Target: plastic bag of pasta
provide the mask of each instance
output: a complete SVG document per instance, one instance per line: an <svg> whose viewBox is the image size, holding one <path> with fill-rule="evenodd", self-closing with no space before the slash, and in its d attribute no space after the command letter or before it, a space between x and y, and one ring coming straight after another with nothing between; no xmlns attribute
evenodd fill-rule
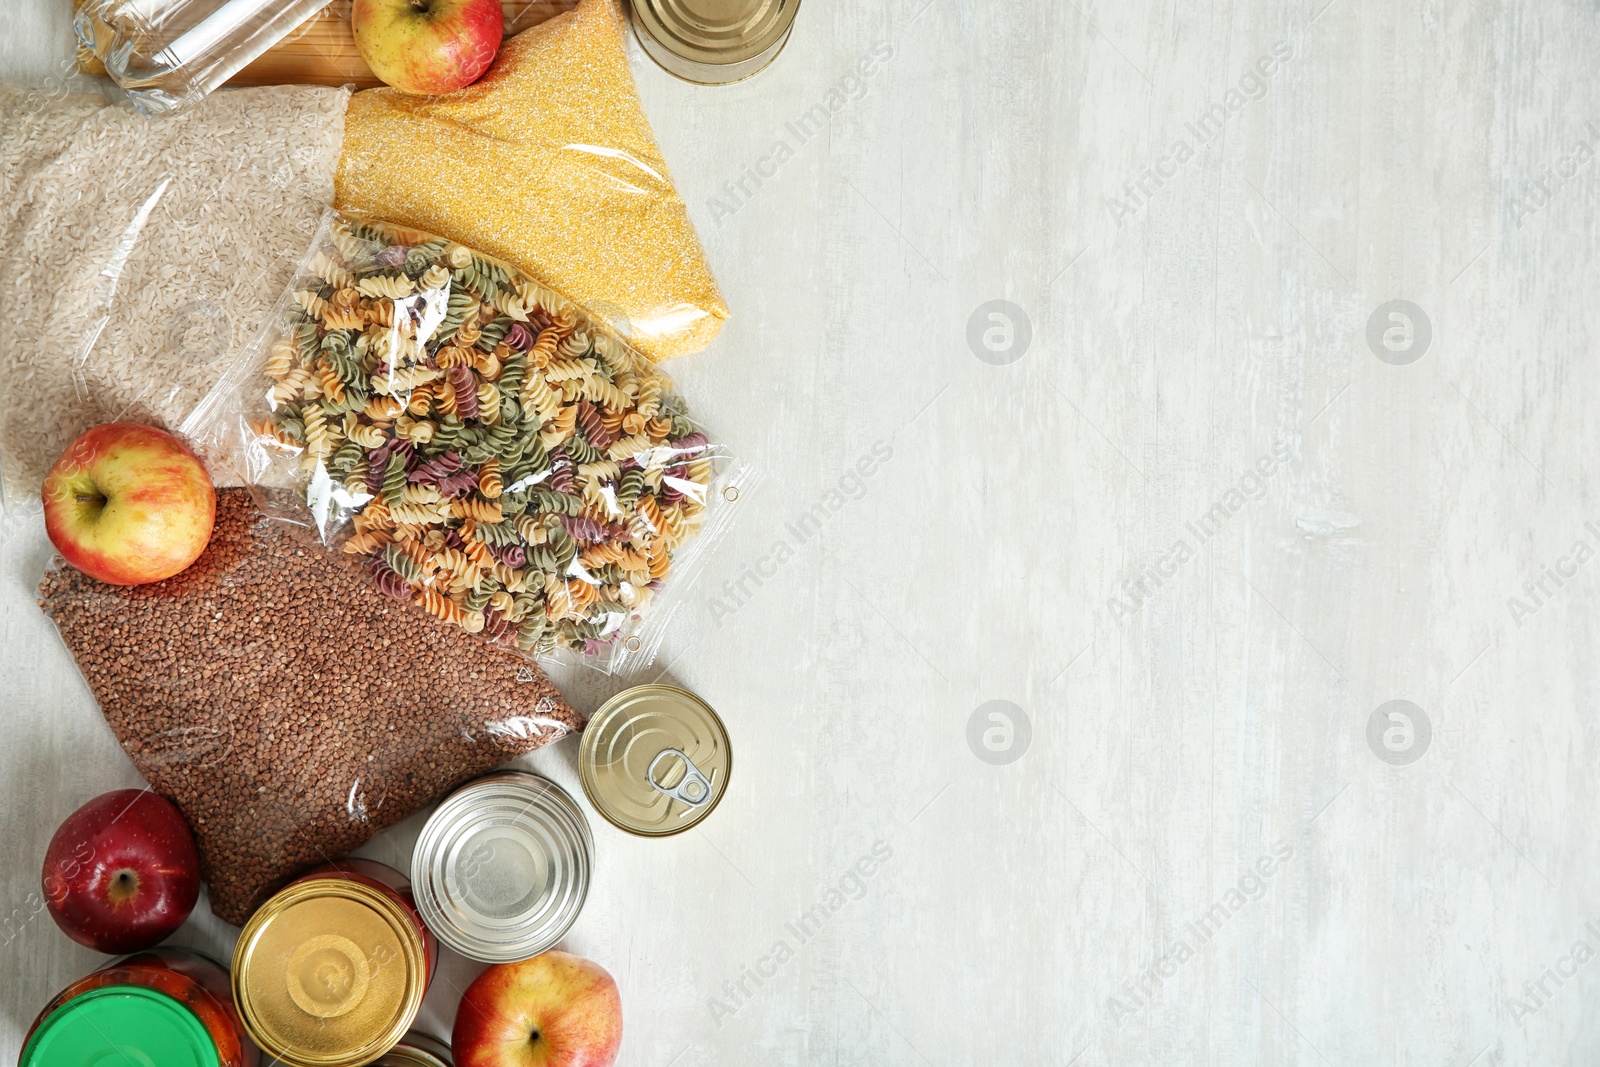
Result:
<svg viewBox="0 0 1600 1067"><path fill-rule="evenodd" d="M329 213L270 327L183 427L214 463L231 461L268 510L292 487L295 506L277 515L303 525L365 572L381 591L496 644L540 655L566 651L606 670L652 658L663 633L657 601L669 584L678 588L730 515L743 471L696 423L664 374L579 307L502 263L457 243L416 230Z"/></svg>

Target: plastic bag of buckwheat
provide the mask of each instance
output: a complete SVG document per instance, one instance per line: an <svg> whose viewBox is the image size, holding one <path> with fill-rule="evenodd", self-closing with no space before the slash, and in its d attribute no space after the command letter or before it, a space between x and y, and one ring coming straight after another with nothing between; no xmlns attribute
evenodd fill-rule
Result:
<svg viewBox="0 0 1600 1067"><path fill-rule="evenodd" d="M259 510L248 490L221 489L212 541L196 563L170 580L138 587L105 585L57 561L40 582L40 606L56 625L119 742L152 787L178 804L196 833L213 911L237 925L282 882L310 865L343 856L377 833L468 780L582 728L582 719L536 666L397 604L331 556Z"/></svg>

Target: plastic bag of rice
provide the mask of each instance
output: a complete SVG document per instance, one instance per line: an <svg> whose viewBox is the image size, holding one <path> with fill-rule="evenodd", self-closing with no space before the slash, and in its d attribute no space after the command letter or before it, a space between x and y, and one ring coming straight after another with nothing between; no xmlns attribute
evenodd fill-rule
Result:
<svg viewBox="0 0 1600 1067"><path fill-rule="evenodd" d="M35 504L43 475L75 436L93 424L120 418L177 426L267 319L330 201L349 94L343 89L289 86L221 91L187 113L153 123L127 105L108 106L98 96L45 94L0 86L0 253L8 267L0 277L0 500L5 509Z"/></svg>

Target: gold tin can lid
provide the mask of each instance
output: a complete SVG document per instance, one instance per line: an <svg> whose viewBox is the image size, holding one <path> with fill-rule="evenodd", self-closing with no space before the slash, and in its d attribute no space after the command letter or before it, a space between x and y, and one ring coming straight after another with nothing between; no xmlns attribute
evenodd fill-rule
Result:
<svg viewBox="0 0 1600 1067"><path fill-rule="evenodd" d="M263 904L247 922L236 945L231 975L235 1003L247 1032L262 1050L290 1067L358 1067L393 1049L414 1021L426 990L428 971L426 948L416 925L398 902L372 886L335 878L315 878L291 884Z"/></svg>
<svg viewBox="0 0 1600 1067"><path fill-rule="evenodd" d="M443 1042L419 1032L410 1032L395 1047L375 1061L371 1067L452 1067L451 1051Z"/></svg>
<svg viewBox="0 0 1600 1067"><path fill-rule="evenodd" d="M705 818L721 800L731 772L732 754L725 725L710 706L689 691L666 685L646 685L625 690L608 701L587 721L579 757L581 779L585 792L603 818L627 832L645 836L665 836L682 832Z"/></svg>
<svg viewBox="0 0 1600 1067"><path fill-rule="evenodd" d="M781 50L790 35L801 0L631 0L632 21L641 46L660 66L683 79L704 84L726 84L751 76L767 66Z"/></svg>

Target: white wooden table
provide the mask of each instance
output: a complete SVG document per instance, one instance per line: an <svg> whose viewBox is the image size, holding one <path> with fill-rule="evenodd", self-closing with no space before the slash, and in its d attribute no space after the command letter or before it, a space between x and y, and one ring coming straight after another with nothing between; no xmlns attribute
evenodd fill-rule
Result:
<svg viewBox="0 0 1600 1067"><path fill-rule="evenodd" d="M597 819L594 894L566 945L614 971L628 1010L622 1063L647 1067L772 1064L1584 1064L1600 1059L1600 835L1595 834L1600 564L1575 562L1599 549L1600 497L1589 487L1600 397L1595 239L1600 39L1580 4L1343 0L1233 5L809 0L785 54L761 77L716 91L677 83L636 54L640 90L736 314L714 349L673 367L699 413L765 475L661 663L727 718L738 758L731 794L701 829L665 842L627 838ZM50 993L98 964L24 905L54 824L88 796L137 781L32 597L48 544L32 520L0 547L0 847L12 927L0 950L0 1059L12 1062L25 1024ZM9 0L0 35L0 77L40 79L69 54L62 0ZM425 1024L443 1034L472 967L453 960L428 1001ZM575 789L574 743L527 761ZM178 940L226 953L230 930L197 918ZM415 819L367 850L404 862ZM819 103L832 118L809 138L787 125ZM587 679L570 690L589 711L616 685Z"/></svg>

